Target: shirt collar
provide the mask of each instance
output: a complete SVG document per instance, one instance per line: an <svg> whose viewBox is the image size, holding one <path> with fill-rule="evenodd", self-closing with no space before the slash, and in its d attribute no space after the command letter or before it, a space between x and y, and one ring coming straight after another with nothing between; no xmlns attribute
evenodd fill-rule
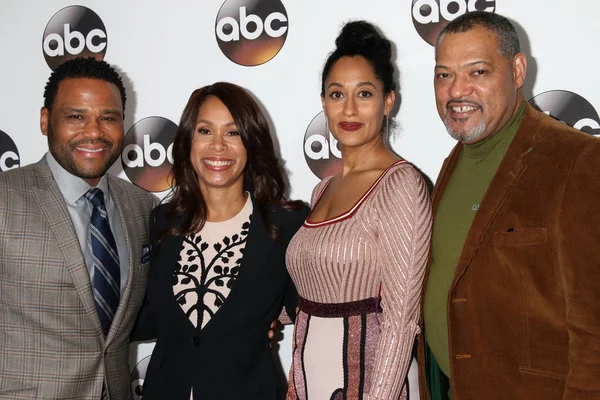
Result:
<svg viewBox="0 0 600 400"><path fill-rule="evenodd" d="M73 204L92 187L86 181L79 177L72 174L63 168L55 159L50 152L47 152L46 157L50 170L54 178L58 185L59 189L68 203ZM108 182L104 174L96 187L102 190L106 199L109 194Z"/></svg>

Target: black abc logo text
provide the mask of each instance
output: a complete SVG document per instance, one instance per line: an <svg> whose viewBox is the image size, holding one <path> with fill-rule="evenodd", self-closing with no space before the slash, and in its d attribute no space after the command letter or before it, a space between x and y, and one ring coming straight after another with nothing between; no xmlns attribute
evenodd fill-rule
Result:
<svg viewBox="0 0 600 400"><path fill-rule="evenodd" d="M476 11L482 11L495 12L496 0L412 0L412 17L414 26L421 37L430 45L434 45L439 32L451 21L467 12Z"/></svg>
<svg viewBox="0 0 600 400"><path fill-rule="evenodd" d="M600 136L600 119L598 113L591 104L583 97L575 93L562 90L555 90L542 93L529 100L531 104L538 109L574 128L596 136Z"/></svg>
<svg viewBox="0 0 600 400"><path fill-rule="evenodd" d="M332 135L327 125L327 121L324 112L320 112L310 123L305 133L303 146L305 158L307 164L313 173L321 179L335 174L341 171L342 166L341 155L337 140Z"/></svg>
<svg viewBox="0 0 600 400"><path fill-rule="evenodd" d="M0 173L20 166L20 159L18 150L14 142L9 135L4 132L0 129Z"/></svg>
<svg viewBox="0 0 600 400"><path fill-rule="evenodd" d="M286 10L280 0L228 0L223 3L216 18L215 32L218 44L221 50L231 61L244 66L256 66L267 62L277 55L283 46L287 37L288 29L288 18Z"/></svg>
<svg viewBox="0 0 600 400"><path fill-rule="evenodd" d="M173 143L177 130L177 125L168 119L160 117L147 117L134 124L126 134L121 158L124 171L131 182L148 191L155 192L160 192L170 189L172 185L169 177L173 163L173 157L172 153Z"/></svg>
<svg viewBox="0 0 600 400"><path fill-rule="evenodd" d="M58 11L49 21L44 31L42 45L44 56L49 67L53 70L64 61L77 57L94 57L99 60L103 60L107 47L108 40L104 24L98 15L90 9L82 6L69 6Z"/></svg>

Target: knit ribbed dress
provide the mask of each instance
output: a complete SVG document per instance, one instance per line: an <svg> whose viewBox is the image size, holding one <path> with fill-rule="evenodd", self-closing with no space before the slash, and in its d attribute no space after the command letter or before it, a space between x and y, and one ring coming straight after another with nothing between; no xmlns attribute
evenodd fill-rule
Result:
<svg viewBox="0 0 600 400"><path fill-rule="evenodd" d="M404 161L398 161L385 170L378 179L350 210L336 217L319 222L311 221L311 214L288 246L286 260L289 272L297 288L299 296L299 308L295 325L293 357L287 400L393 400L407 398L405 379L412 356L414 339L418 331L419 300L428 253L431 230L431 209L428 191L422 178L412 165ZM320 182L313 191L312 204L315 210L332 177L330 177Z"/></svg>

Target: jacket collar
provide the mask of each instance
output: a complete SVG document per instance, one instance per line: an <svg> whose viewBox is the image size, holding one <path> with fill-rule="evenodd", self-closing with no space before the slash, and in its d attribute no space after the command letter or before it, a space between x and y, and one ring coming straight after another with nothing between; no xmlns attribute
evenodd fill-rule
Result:
<svg viewBox="0 0 600 400"><path fill-rule="evenodd" d="M527 104L524 118L518 130L498 168L481 202L468 234L458 263L451 289L465 272L476 253L482 240L495 216L506 199L517 181L527 168L528 159L527 155L534 150L535 139L540 129L540 115L531 105ZM451 177L463 147L462 143L458 143L444 162L433 192L433 211L434 219L442 196Z"/></svg>

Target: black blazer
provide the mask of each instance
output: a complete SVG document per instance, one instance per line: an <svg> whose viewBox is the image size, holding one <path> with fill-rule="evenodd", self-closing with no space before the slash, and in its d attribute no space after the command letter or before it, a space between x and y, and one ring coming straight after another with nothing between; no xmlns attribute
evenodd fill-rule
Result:
<svg viewBox="0 0 600 400"><path fill-rule="evenodd" d="M308 214L308 207L295 211L288 211L272 206L267 206L265 217L280 230L281 243L274 242L266 229L254 199L248 237L237 279L224 303L203 329L195 328L176 301L173 293L172 278L184 237L178 236L166 236L158 246L153 248L152 265L148 280L146 300L133 333L132 340L157 340L145 377L143 391L144 400L162 399L189 400L190 387L194 387L194 399L201 400L258 400L281 399L286 393L277 372L267 336L270 323L278 316L284 302L289 316L294 318L297 295L285 265L285 252L290 239L300 227ZM151 224L151 234L161 231L164 227L174 223L166 218L164 204L155 209L155 222Z"/></svg>

